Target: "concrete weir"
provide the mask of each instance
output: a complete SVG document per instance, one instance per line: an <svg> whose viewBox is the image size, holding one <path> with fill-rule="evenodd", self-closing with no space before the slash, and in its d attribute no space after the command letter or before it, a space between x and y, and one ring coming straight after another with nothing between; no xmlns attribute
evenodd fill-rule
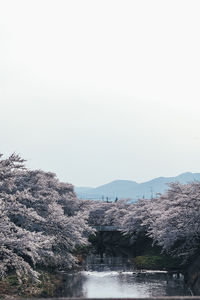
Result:
<svg viewBox="0 0 200 300"><path fill-rule="evenodd" d="M102 225L100 226L94 226L92 227L98 231L103 232L114 232L121 231L121 228L116 226L110 226Z"/></svg>

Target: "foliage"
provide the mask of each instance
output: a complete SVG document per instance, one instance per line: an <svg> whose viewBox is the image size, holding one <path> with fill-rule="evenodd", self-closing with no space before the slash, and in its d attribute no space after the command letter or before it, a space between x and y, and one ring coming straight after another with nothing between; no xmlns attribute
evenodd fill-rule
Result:
<svg viewBox="0 0 200 300"><path fill-rule="evenodd" d="M34 284L33 284L31 280L26 278L26 280L23 279L19 281L19 279L16 274L10 274L5 278L0 281L0 298L13 298L17 295L22 298L26 297L53 297L55 293L56 288L57 288L63 285L62 278L63 277L59 274L54 274L49 272L45 272L41 270L40 269L39 281Z"/></svg>
<svg viewBox="0 0 200 300"><path fill-rule="evenodd" d="M38 274L35 270L35 266L41 266L55 268L71 268L76 262L73 252L77 245L87 245L88 235L93 231L87 224L87 212L79 214L79 205L71 185L59 182L55 174L39 170L33 171L27 170L24 166L24 160L14 154L5 160L0 155L0 261L0 278L4 277L11 272L15 272L19 278L26 276L32 278L32 280L37 280Z"/></svg>
<svg viewBox="0 0 200 300"><path fill-rule="evenodd" d="M133 245L137 241L144 239L145 237L150 237L153 243L161 247L163 252L165 252L173 256L177 256L182 258L184 262L198 251L200 244L200 182L192 182L184 185L177 182L169 184L169 188L165 194L159 195L155 198L150 200L144 199L140 199L135 203L130 204L125 201L119 201L115 203L107 203L91 201L87 205L87 210L89 210L89 221L90 225L114 225L119 227L125 235L129 235Z"/></svg>
<svg viewBox="0 0 200 300"><path fill-rule="evenodd" d="M148 235L158 244L162 246L163 250L169 253L187 258L195 253L199 246L200 230L200 221L199 217L200 211L200 182L194 182L184 185L177 183L171 183L168 191L152 202L149 206L149 214L150 218L148 224L149 224Z"/></svg>
<svg viewBox="0 0 200 300"><path fill-rule="evenodd" d="M143 256L135 256L137 257L133 258L133 262L134 266L138 269L155 270L175 270L180 269L180 262L168 256L164 255L145 255Z"/></svg>
<svg viewBox="0 0 200 300"><path fill-rule="evenodd" d="M172 255L182 257L183 261L188 259L190 257L198 250L200 239L200 221L199 217L200 211L200 182L194 182L183 185L179 183L171 183L167 192L163 195L151 200L140 200L129 213L125 216L123 224L126 233L132 234L137 239L138 234L143 230L148 237L152 238L154 244L161 246L162 250Z"/></svg>

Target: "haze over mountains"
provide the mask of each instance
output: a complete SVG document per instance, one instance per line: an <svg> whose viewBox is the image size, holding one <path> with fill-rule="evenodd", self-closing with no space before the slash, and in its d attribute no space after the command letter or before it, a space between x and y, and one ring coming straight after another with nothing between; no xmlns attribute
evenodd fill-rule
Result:
<svg viewBox="0 0 200 300"><path fill-rule="evenodd" d="M175 177L159 177L143 183L138 183L134 181L124 180L116 180L106 184L100 186L95 188L87 187L75 187L75 191L78 197L84 199L104 200L108 200L113 201L117 198L120 199L129 198L135 201L140 198L145 198L149 199L156 196L157 193L164 193L168 187L168 183L177 181L184 184L189 182L196 181L200 181L200 173L194 173L188 172L179 175Z"/></svg>

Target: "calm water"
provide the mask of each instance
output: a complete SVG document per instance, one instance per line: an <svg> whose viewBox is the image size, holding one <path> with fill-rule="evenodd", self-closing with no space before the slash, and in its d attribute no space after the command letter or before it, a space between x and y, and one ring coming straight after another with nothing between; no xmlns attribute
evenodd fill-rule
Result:
<svg viewBox="0 0 200 300"><path fill-rule="evenodd" d="M178 278L177 274L168 274L167 272L149 271L135 272L134 270L130 270L127 266L127 261L124 261L120 258L109 258L103 261L99 257L93 258L90 257L90 261L87 264L87 270L80 272L69 274L63 274L63 283L57 290L55 296L60 297L84 297L88 298L125 297L132 297L177 296L191 295L188 289L184 286L183 275Z"/></svg>
<svg viewBox="0 0 200 300"><path fill-rule="evenodd" d="M96 297L144 297L165 296L186 295L190 295L189 291L185 288L182 279L176 279L166 273L162 273L150 271L142 273L122 272L98 272L92 271L94 272L86 272L82 274L85 276L85 281L83 287L83 292L84 296L89 298Z"/></svg>

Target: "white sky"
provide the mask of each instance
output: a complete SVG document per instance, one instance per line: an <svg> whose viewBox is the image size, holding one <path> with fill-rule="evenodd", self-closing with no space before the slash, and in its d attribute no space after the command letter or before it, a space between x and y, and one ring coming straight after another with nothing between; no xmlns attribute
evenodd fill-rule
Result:
<svg viewBox="0 0 200 300"><path fill-rule="evenodd" d="M200 1L184 0L151 1L101 0L62 0L0 0L0 151L6 155L15 151L28 160L28 166L35 169L39 168L55 172L61 180L70 182L76 185L96 186L117 179L128 179L140 182L160 176L174 176L186 171L200 172L200 5Z"/></svg>

